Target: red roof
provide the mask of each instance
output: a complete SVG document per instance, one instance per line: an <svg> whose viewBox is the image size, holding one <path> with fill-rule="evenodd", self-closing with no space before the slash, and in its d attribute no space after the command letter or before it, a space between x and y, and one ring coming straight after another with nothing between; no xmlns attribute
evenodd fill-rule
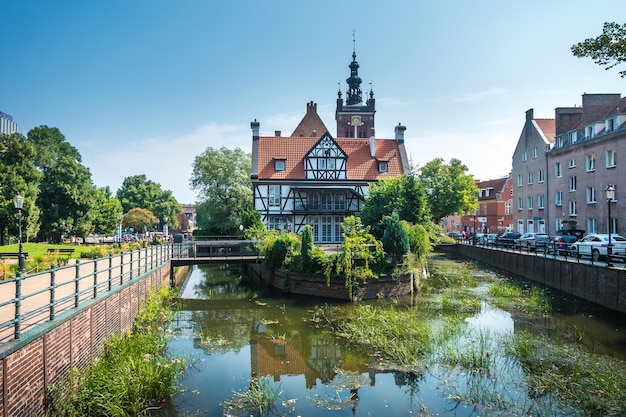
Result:
<svg viewBox="0 0 626 417"><path fill-rule="evenodd" d="M555 119L534 119L540 129L550 143L555 143L556 127Z"/></svg>
<svg viewBox="0 0 626 417"><path fill-rule="evenodd" d="M258 179L278 179L305 180L305 157L325 132L319 132L320 137L279 137L275 136L259 137L258 152ZM348 155L347 180L368 181L374 181L386 177L393 177L404 173L402 165L398 142L392 139L375 139L376 159L370 156L369 138L334 138L335 142ZM388 162L388 172L382 174L378 172L377 160ZM275 159L285 159L285 171L275 171Z"/></svg>

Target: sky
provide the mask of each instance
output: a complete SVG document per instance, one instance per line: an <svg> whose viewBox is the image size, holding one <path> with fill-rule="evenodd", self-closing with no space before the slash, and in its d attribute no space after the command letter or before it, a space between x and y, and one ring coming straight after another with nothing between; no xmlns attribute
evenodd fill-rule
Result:
<svg viewBox="0 0 626 417"><path fill-rule="evenodd" d="M143 174L172 193L179 203L194 203L199 197L189 185L194 159L208 148L251 149L250 121L259 120L261 135L273 135L276 129L289 136L305 114L307 101L318 103L318 113L332 134L336 134L335 110L338 89L345 93L355 46L364 98L372 89L376 100L376 137L393 139L395 125L406 125L405 145L412 163L419 167L434 159L460 159L477 180L503 178L510 172L512 155L524 124L526 111L533 108L535 118L553 118L555 107L581 106L583 93L625 93L626 81L617 74L624 66L607 71L588 58L574 58L570 46L601 34L604 21L626 22L624 0L532 0L513 2L498 0L465 1L295 0L168 0L40 0L0 1L0 111L12 116L21 134L41 125L58 128L70 144L77 148L97 187L108 186L114 194L126 177Z"/></svg>

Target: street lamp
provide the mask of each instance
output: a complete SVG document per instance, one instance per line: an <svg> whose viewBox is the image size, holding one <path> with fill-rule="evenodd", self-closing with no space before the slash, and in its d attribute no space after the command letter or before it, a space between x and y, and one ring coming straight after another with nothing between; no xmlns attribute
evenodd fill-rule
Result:
<svg viewBox="0 0 626 417"><path fill-rule="evenodd" d="M163 227L163 231L164 239L167 240L168 240L168 217L164 216L166 217L163 217L163 223L164 221Z"/></svg>
<svg viewBox="0 0 626 417"><path fill-rule="evenodd" d="M19 265L18 269L17 276L20 277L26 272L25 263L25 259L23 251L22 238L22 227L21 223L22 215L22 211L24 198L19 194L14 197L13 203L15 207L18 212L19 236L18 234L19 250Z"/></svg>
<svg viewBox="0 0 626 417"><path fill-rule="evenodd" d="M615 188L613 184L608 184L605 189L608 211L608 228L607 226L608 232L608 236L607 259L607 267L611 265L612 247L611 234L611 203L615 197Z"/></svg>
<svg viewBox="0 0 626 417"><path fill-rule="evenodd" d="M121 248L122 242L122 222L121 224L122 218L122 213L117 213L118 227L118 241Z"/></svg>

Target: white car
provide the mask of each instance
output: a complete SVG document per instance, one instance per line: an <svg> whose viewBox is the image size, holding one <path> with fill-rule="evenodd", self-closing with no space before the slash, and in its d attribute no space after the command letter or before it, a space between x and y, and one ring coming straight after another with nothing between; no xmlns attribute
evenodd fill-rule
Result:
<svg viewBox="0 0 626 417"><path fill-rule="evenodd" d="M571 252L576 256L590 256L595 262L601 258L606 258L609 241L609 234L588 234L580 240L571 245ZM626 255L626 239L620 235L616 234L611 234L611 240L612 254L624 256Z"/></svg>

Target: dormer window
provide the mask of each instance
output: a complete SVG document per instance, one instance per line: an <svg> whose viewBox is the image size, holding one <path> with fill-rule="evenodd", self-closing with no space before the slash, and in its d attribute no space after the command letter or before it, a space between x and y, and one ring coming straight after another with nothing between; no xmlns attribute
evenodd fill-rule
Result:
<svg viewBox="0 0 626 417"><path fill-rule="evenodd" d="M286 167L286 160L284 159L275 159L274 162L275 170L276 172L285 171Z"/></svg>
<svg viewBox="0 0 626 417"><path fill-rule="evenodd" d="M576 143L578 138L577 131L573 131L568 133L568 142L570 145Z"/></svg>
<svg viewBox="0 0 626 417"><path fill-rule="evenodd" d="M384 173L388 172L388 161L378 161L378 169L379 173Z"/></svg>
<svg viewBox="0 0 626 417"><path fill-rule="evenodd" d="M605 125L606 131L607 133L612 132L616 129L615 123L615 119L613 118L606 120Z"/></svg>
<svg viewBox="0 0 626 417"><path fill-rule="evenodd" d="M592 138L593 136L593 126L587 126L586 128L586 132L585 137L588 138Z"/></svg>

